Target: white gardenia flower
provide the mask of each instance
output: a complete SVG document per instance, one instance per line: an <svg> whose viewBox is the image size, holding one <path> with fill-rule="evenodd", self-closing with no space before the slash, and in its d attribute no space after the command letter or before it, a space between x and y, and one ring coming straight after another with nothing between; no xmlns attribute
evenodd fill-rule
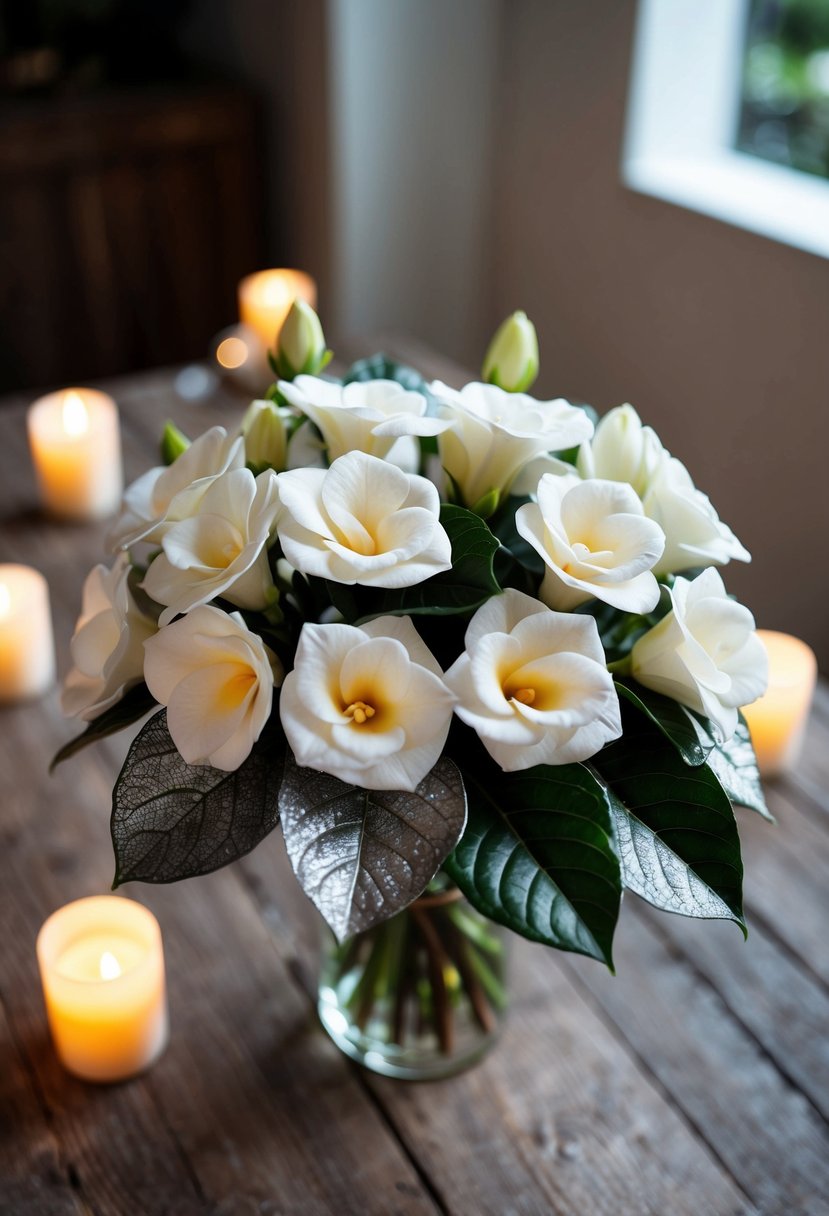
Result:
<svg viewBox="0 0 829 1216"><path fill-rule="evenodd" d="M295 469L279 475L278 488L282 507L276 527L286 560L299 571L337 582L389 588L411 586L451 567L451 542L439 519L440 501L434 485L424 477L406 473L376 457L355 451L338 458L329 469Z"/></svg>
<svg viewBox="0 0 829 1216"><path fill-rule="evenodd" d="M442 404L442 416L451 426L437 438L442 465L458 487L467 507L472 508L509 492L521 471L539 456L575 446L589 439L594 427L585 412L563 400L539 401L523 393L510 393L492 384L470 383L458 392L439 382L434 382L429 389Z"/></svg>
<svg viewBox="0 0 829 1216"><path fill-rule="evenodd" d="M660 525L666 537L665 551L654 570L655 574L675 573L700 565L722 565L733 559L751 561L750 554L718 516L707 496L696 488L685 466L665 449L653 429L643 425L635 409L627 404L610 411L598 423L592 443L581 445L576 466L583 477L628 482L641 498L646 515Z"/></svg>
<svg viewBox="0 0 829 1216"><path fill-rule="evenodd" d="M120 700L126 691L143 679L144 641L155 633L158 624L139 609L128 583L131 566L125 554L119 554L111 570L103 565L96 565L86 578L83 590L82 608L71 643L71 653L74 666L66 678L62 694L62 707L65 714L91 721Z"/></svg>
<svg viewBox="0 0 829 1216"><path fill-rule="evenodd" d="M280 699L280 714L284 730L298 765L327 772L343 781L370 789L413 791L440 758L451 723L454 698L443 681L441 669L408 618L382 617L358 627L343 624L303 625L293 669L285 678Z"/></svg>
<svg viewBox="0 0 829 1216"><path fill-rule="evenodd" d="M232 469L243 468L245 463L244 443L240 436L229 435L223 427L215 426L195 440L170 466L150 469L127 488L121 514L108 535L108 541L114 549L126 548L140 541L159 543L168 524L191 515L214 478Z"/></svg>
<svg viewBox="0 0 829 1216"><path fill-rule="evenodd" d="M659 601L660 588L652 572L664 549L664 536L660 527L645 517L641 501L629 485L598 479L583 481L577 476L545 474L538 483L537 502L523 505L515 514L516 529L543 558L546 568L539 596L551 608L567 611L593 597L625 612L649 613Z"/></svg>
<svg viewBox="0 0 829 1216"><path fill-rule="evenodd" d="M566 764L585 760L622 733L618 696L610 676L595 620L590 616L555 612L519 591L510 589L490 599L475 613L467 629L464 652L446 674L446 683L459 699L454 711L477 733L490 755L506 771L517 771L538 764Z"/></svg>
<svg viewBox="0 0 829 1216"><path fill-rule="evenodd" d="M427 401L421 393L407 390L396 381L378 380L352 383L344 386L315 376L299 375L293 382L279 381L279 390L284 399L310 419L320 431L330 463L350 451L359 450L381 458L387 457L398 440L404 437L435 436L446 426L436 418L426 417Z"/></svg>
<svg viewBox="0 0 829 1216"><path fill-rule="evenodd" d="M246 628L240 613L226 613L214 607L202 606L162 629L145 643L145 679L152 695L166 708L169 733L186 764L209 765L227 771L236 770L249 754L270 716L274 686L280 684L284 673L278 658L266 647L259 636Z"/></svg>
<svg viewBox="0 0 829 1216"><path fill-rule="evenodd" d="M660 525L666 537L665 552L655 568L657 574L674 573L703 565L723 565L734 559L748 562L752 557L727 525L721 521L707 496L696 488L685 466L677 459L666 454L653 476L643 501L646 514Z"/></svg>
<svg viewBox="0 0 829 1216"><path fill-rule="evenodd" d="M738 722L738 708L755 700L765 692L768 680L768 657L756 634L753 616L747 608L728 597L721 577L715 569L709 568L692 581L678 576L670 590L672 609L662 621L636 642L631 653L631 668L634 678L643 685L667 696L712 720L723 742L733 734Z"/></svg>
<svg viewBox="0 0 829 1216"><path fill-rule="evenodd" d="M277 476L270 468L256 477L247 469L235 469L214 479L202 497L194 514L171 525L162 539L162 551L151 563L142 585L156 602L167 605L160 618L160 625L167 625L176 614L188 612L220 595L242 609L263 610L276 596L268 560L268 545L278 509Z"/></svg>

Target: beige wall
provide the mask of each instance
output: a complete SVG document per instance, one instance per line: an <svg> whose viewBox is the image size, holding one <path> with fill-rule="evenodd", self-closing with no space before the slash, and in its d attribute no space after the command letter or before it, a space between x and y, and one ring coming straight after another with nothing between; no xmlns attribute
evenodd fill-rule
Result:
<svg viewBox="0 0 829 1216"><path fill-rule="evenodd" d="M760 624L797 633L816 648L824 671L829 669L829 261L627 190L620 183L619 164L635 7L633 0L505 0L497 141L498 174L490 322L513 307L525 307L537 324L542 348L541 390L590 401L602 410L629 399L686 465L755 557L750 567L733 563L726 572L727 586L752 606Z"/></svg>

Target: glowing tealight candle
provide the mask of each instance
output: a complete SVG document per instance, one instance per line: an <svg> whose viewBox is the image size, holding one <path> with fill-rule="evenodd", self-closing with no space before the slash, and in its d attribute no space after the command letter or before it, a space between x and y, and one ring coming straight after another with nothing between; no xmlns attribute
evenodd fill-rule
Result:
<svg viewBox="0 0 829 1216"><path fill-rule="evenodd" d="M28 413L28 430L31 453L44 505L54 515L76 519L99 519L113 514L119 506L123 483L119 422L117 408L112 398L96 390L78 388L51 393L34 402Z"/></svg>
<svg viewBox="0 0 829 1216"><path fill-rule="evenodd" d="M247 276L239 283L238 294L240 322L256 331L266 348L274 350L282 326L294 300L301 299L315 309L317 297L316 285L313 279L302 271L287 269L270 269Z"/></svg>
<svg viewBox="0 0 829 1216"><path fill-rule="evenodd" d="M769 684L767 692L758 700L743 709L751 734L761 775L772 776L796 767L801 753L807 720L816 681L817 667L815 655L806 643L792 636L773 631L757 630L769 656Z"/></svg>
<svg viewBox="0 0 829 1216"><path fill-rule="evenodd" d="M55 655L48 586L45 579L38 571L24 565L0 564L0 702L11 702L41 695L52 686L55 676Z"/></svg>
<svg viewBox="0 0 829 1216"><path fill-rule="evenodd" d="M159 925L152 913L140 904L114 895L80 899L56 911L44 924L37 939L37 954L51 1034L59 1057L68 1070L83 1079L104 1082L123 1080L145 1070L160 1056L168 1041L168 1022L162 941Z"/></svg>

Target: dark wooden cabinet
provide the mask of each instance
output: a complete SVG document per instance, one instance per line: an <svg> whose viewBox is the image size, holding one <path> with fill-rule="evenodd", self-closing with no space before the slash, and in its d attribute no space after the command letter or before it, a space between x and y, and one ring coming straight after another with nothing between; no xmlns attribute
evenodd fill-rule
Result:
<svg viewBox="0 0 829 1216"><path fill-rule="evenodd" d="M248 95L225 86L102 94L71 101L4 102L0 111L0 389L82 380L204 356L212 335L236 318L235 290L239 277L263 264L263 205L255 104Z"/></svg>

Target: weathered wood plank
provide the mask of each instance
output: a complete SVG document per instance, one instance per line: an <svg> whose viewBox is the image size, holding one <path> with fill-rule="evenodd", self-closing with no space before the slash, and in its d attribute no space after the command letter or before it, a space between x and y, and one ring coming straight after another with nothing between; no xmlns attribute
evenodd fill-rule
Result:
<svg viewBox="0 0 829 1216"><path fill-rule="evenodd" d="M824 830L829 831L829 686L820 680L817 687L811 715L807 725L803 750L799 762L791 773L769 783L772 790L795 793L798 804L805 813L809 814Z"/></svg>
<svg viewBox="0 0 829 1216"><path fill-rule="evenodd" d="M747 942L726 922L709 922L645 912L645 906L629 899L624 915L633 915L632 909L648 917L649 924L672 948L681 952L717 991L733 1017L753 1035L783 1073L829 1118L829 1040L826 1033L829 1022L829 993L794 956L749 915L749 938Z"/></svg>
<svg viewBox="0 0 829 1216"><path fill-rule="evenodd" d="M753 1038L740 1027L715 991L653 925L650 918L635 913L624 917L617 938L616 954L619 973L616 980L572 957L565 963L612 1020L684 1114L762 1213L797 1212L818 1216L829 1212L829 1131L805 1097L784 1079ZM759 994L748 991L746 1001Z"/></svg>
<svg viewBox="0 0 829 1216"><path fill-rule="evenodd" d="M0 1004L0 1211L26 1216L48 1212L58 1216L78 1216L86 1210L74 1187L50 1123L50 1114L36 1080L14 1042L5 1011Z"/></svg>
<svg viewBox="0 0 829 1216"><path fill-rule="evenodd" d="M751 913L780 939L802 963L825 983L829 985L829 942L827 938L827 888L826 875L829 870L829 838L795 802L789 788L781 785L767 788L768 805L777 819L777 827L771 828L757 817L741 816L740 826L745 872L745 903Z"/></svg>

